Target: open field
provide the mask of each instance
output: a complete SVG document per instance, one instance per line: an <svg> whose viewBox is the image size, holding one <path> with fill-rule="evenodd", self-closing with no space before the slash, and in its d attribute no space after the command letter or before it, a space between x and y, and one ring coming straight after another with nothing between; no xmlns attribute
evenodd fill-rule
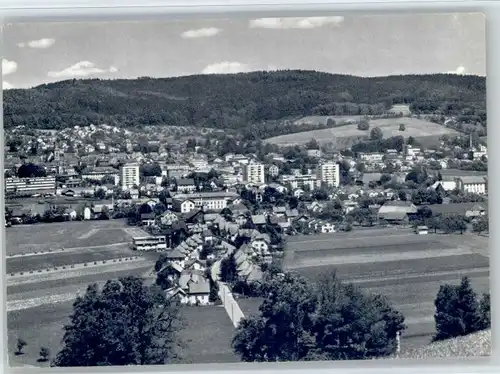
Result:
<svg viewBox="0 0 500 374"><path fill-rule="evenodd" d="M77 251L61 252L54 252L41 255L36 255L32 256L28 255L20 257L6 258L6 271L8 274L13 273L26 272L32 270L44 270L48 268L73 265L83 263L91 263L95 261L104 261L122 258L126 256L133 256L140 255L140 253L132 251L126 243L120 246L107 246L89 249L83 248Z"/></svg>
<svg viewBox="0 0 500 374"><path fill-rule="evenodd" d="M337 233L333 235L323 235L290 237L287 243L285 267L315 281L328 274L336 273L340 279L353 283L368 292L385 295L405 317L408 328L403 335L402 346L408 348L429 343L435 331L433 316L435 309L433 302L440 286L445 283L457 284L463 276L468 276L477 293L489 292L489 275L488 238L474 234L454 235L414 235L410 230L385 228L381 229L356 230L349 233ZM251 300L242 300L241 306L247 314L256 311L261 302Z"/></svg>
<svg viewBox="0 0 500 374"><path fill-rule="evenodd" d="M126 227L122 221L82 221L78 222L71 222L14 226L6 229L6 256L24 253L30 253L49 250L56 250L62 248L101 246L130 241L130 237L124 230Z"/></svg>
<svg viewBox="0 0 500 374"><path fill-rule="evenodd" d="M60 348L60 344L63 334L62 328L68 321L72 308L73 301L79 292L83 294L89 284L94 282L101 285L107 280L130 275L141 276L150 269L151 263L140 268L102 272L96 274L70 277L55 281L44 281L7 287L7 325L9 358L21 364L40 366L36 361L38 357L38 353L41 346L46 346L55 354ZM21 356L14 356L16 340L19 336L29 344L25 349L26 354Z"/></svg>
<svg viewBox="0 0 500 374"><path fill-rule="evenodd" d="M179 337L184 346L180 352L182 363L213 363L240 362L239 358L233 353L231 346L231 342L235 333L235 330L226 312L222 306L201 306L199 307L183 307L181 313L185 326L179 333Z"/></svg>
<svg viewBox="0 0 500 374"><path fill-rule="evenodd" d="M328 116L312 115L310 116L306 116L301 118L294 121L294 124L300 125L301 124L313 125L326 124L329 118L330 119L334 120L337 125L351 121L358 121L365 117L361 115L339 115L341 116L334 115Z"/></svg>
<svg viewBox="0 0 500 374"><path fill-rule="evenodd" d="M401 135L407 138L411 136L422 142L427 143L444 135L450 135L459 134L455 130L421 119L403 117L403 118L376 119L370 121L370 128L379 127L382 131L385 138ZM369 135L370 130L366 131L358 130L356 123L328 129L316 130L284 135L265 139L265 142L281 145L287 145L304 144L314 138L321 143L326 143L331 142L339 147L347 147L349 143L353 143ZM405 131L399 131L399 124L405 124Z"/></svg>

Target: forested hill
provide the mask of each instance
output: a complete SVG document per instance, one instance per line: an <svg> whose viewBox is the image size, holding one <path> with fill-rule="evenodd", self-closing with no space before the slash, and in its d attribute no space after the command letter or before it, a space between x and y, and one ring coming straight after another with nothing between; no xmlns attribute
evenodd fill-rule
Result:
<svg viewBox="0 0 500 374"><path fill-rule="evenodd" d="M309 71L279 71L275 72L257 72L228 75L198 75L164 79L142 78L131 80L68 80L27 89L8 90L4 92L4 124L6 128L21 125L44 129L59 129L69 126L102 123L116 124L126 127L152 124L205 126L226 129L238 129L265 121L309 115L340 115L379 114L395 103L411 104L413 112L433 112L440 110L445 114L464 113L485 117L486 90L484 77L440 74L436 75L414 75L366 78Z"/></svg>

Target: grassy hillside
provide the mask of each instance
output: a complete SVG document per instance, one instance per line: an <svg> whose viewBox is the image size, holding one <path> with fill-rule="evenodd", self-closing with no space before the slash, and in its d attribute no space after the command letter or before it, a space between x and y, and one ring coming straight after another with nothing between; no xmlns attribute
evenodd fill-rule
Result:
<svg viewBox="0 0 500 374"><path fill-rule="evenodd" d="M369 138L370 130L363 131L358 129L356 124L326 129L300 132L296 133L272 137L265 140L266 143L276 144L281 146L298 145L305 144L313 138L317 140L320 144L327 143L332 143L339 149L349 148L358 141ZM423 140L426 145L430 141L439 144L439 138L443 135L458 135L458 132L435 123L414 118L408 118L404 117L400 118L374 119L370 121L371 128L377 127L381 129L385 138L397 136L412 137L420 141ZM399 124L405 124L405 131L399 131Z"/></svg>
<svg viewBox="0 0 500 374"><path fill-rule="evenodd" d="M276 72L257 72L228 75L200 75L162 79L142 78L131 80L71 80L38 86L34 88L9 90L4 92L4 124L6 128L21 125L42 129L59 129L69 126L103 122L128 127L142 125L169 125L207 127L238 130L257 126L265 126L265 122L287 118L297 118L302 116L353 115L380 114L396 103L408 103L413 112L434 112L438 110L444 114L457 114L466 109L466 115L485 120L485 77L449 75L416 75L368 78L323 73L311 71L280 71ZM277 135L266 130L262 137Z"/></svg>
<svg viewBox="0 0 500 374"><path fill-rule="evenodd" d="M442 341L435 342L419 349L414 349L403 352L400 356L401 358L418 359L452 358L463 358L470 357L491 356L491 330L489 329L465 336L458 337Z"/></svg>

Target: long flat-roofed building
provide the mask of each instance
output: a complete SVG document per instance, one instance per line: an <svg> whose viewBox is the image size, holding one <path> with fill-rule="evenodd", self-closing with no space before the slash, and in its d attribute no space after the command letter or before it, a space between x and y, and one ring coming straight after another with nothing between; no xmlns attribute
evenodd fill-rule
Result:
<svg viewBox="0 0 500 374"><path fill-rule="evenodd" d="M5 178L5 193L8 194L26 195L41 194L55 194L56 190L56 180L55 176L49 176L45 177L21 178Z"/></svg>
<svg viewBox="0 0 500 374"><path fill-rule="evenodd" d="M133 249L139 251L164 251L167 249L167 245L165 236L144 236L140 237L133 237Z"/></svg>

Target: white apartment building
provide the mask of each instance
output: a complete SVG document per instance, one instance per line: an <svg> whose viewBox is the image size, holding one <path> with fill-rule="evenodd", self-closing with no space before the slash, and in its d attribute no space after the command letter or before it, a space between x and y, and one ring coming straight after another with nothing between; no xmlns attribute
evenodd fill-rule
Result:
<svg viewBox="0 0 500 374"><path fill-rule="evenodd" d="M265 184L265 168L264 164L259 163L252 161L243 167L244 173L244 178L246 182L254 184Z"/></svg>
<svg viewBox="0 0 500 374"><path fill-rule="evenodd" d="M290 184L291 189L302 188L307 186L311 191L320 186L320 181L318 180L316 175L312 174L307 174L305 175L282 175L280 178L280 182L283 184Z"/></svg>
<svg viewBox="0 0 500 374"><path fill-rule="evenodd" d="M46 177L22 178L5 178L5 193L14 193L22 195L37 194L54 194L56 191L56 180L55 176L50 176Z"/></svg>
<svg viewBox="0 0 500 374"><path fill-rule="evenodd" d="M121 186L124 191L132 189L134 186L138 186L140 183L140 179L139 164L133 163L122 165L121 170Z"/></svg>
<svg viewBox="0 0 500 374"><path fill-rule="evenodd" d="M318 167L318 173L317 177L320 183L324 183L328 186L333 187L338 187L340 183L340 175L339 164L335 162L323 162Z"/></svg>

